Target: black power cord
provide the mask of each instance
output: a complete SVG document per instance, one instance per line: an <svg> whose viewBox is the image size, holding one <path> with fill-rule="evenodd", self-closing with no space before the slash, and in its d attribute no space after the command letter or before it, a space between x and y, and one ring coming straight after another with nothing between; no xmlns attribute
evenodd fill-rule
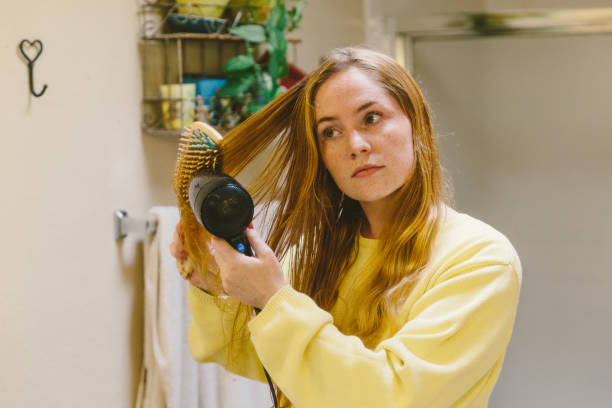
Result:
<svg viewBox="0 0 612 408"><path fill-rule="evenodd" d="M262 365L270 390L274 405L274 408L278 408L278 405L276 393L271 378L263 365ZM258 308L254 308L256 314L260 314L258 313L262 310Z"/></svg>
<svg viewBox="0 0 612 408"><path fill-rule="evenodd" d="M265 368L264 369L264 373L267 379L272 397L274 405L275 408L278 408L278 406L276 394L273 384L269 375Z"/></svg>

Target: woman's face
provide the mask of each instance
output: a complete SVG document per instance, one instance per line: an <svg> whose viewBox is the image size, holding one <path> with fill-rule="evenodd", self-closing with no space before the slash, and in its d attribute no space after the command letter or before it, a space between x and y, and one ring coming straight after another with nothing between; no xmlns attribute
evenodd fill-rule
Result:
<svg viewBox="0 0 612 408"><path fill-rule="evenodd" d="M413 171L414 158L411 121L396 101L378 82L365 72L355 67L350 67L333 75L321 85L315 97L315 110L316 130L323 162L337 185L344 194L363 204L377 202L387 199L409 179Z"/></svg>

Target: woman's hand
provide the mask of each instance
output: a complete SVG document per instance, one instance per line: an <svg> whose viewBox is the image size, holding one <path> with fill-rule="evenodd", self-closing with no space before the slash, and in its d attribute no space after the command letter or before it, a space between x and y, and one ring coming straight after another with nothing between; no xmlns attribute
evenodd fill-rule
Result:
<svg viewBox="0 0 612 408"><path fill-rule="evenodd" d="M188 256L188 252L184 246L184 235L182 230L182 226L180 222L178 222L175 229L173 236L173 241L170 245L170 251L173 257L174 257L178 260L182 261L186 260Z"/></svg>
<svg viewBox="0 0 612 408"><path fill-rule="evenodd" d="M221 280L224 289L227 294L243 303L262 309L273 295L286 284L280 264L273 252L254 229L248 228L245 233L255 253L253 257L246 256L230 246L225 240L215 237L211 238L211 245L210 249L220 270Z"/></svg>
<svg viewBox="0 0 612 408"><path fill-rule="evenodd" d="M176 258L178 262L187 262L189 254L184 245L185 239L180 221L176 226L173 237L173 241L170 246L171 255ZM200 270L200 266L192 262L191 265L195 270L189 275L188 279L191 284L211 294L210 290L201 278L202 274ZM215 282L218 278L211 273L212 272L206 271L207 276L205 277L211 282ZM221 288L217 288L216 293L221 294L225 294Z"/></svg>

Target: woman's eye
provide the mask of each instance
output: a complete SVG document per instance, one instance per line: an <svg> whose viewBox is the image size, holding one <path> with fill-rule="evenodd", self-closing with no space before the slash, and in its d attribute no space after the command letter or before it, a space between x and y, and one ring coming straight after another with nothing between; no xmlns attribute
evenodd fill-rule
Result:
<svg viewBox="0 0 612 408"><path fill-rule="evenodd" d="M379 113L373 112L366 114L365 120L366 124L371 124L375 123L379 121L382 115Z"/></svg>
<svg viewBox="0 0 612 408"><path fill-rule="evenodd" d="M332 128L328 128L324 130L323 130L322 134L323 138L327 139L335 137L337 135L338 131Z"/></svg>

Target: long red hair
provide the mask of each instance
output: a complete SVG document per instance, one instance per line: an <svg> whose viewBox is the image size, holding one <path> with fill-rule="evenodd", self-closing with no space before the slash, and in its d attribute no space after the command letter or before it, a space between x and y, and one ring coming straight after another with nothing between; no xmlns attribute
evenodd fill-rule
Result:
<svg viewBox="0 0 612 408"><path fill-rule="evenodd" d="M430 255L431 244L437 230L442 208L448 198L429 108L421 91L409 73L390 57L368 49L351 47L334 50L315 71L252 117L226 135L222 143L225 173L235 175L258 155L268 149L269 158L263 170L249 187L255 201L263 207L262 216L270 219L265 235L268 243L279 258L289 256L292 269L290 273L291 283L295 289L308 295L322 308L329 311L337 300L340 284L357 255L359 233L365 218L359 203L343 195L322 163L314 125L314 101L318 88L334 74L349 67L355 67L369 74L394 98L411 121L415 161L412 177L394 194L394 222L384 228L380 237L380 250L361 292L353 294L361 301L354 303L347 325L339 328L342 332L360 337L366 346L373 348L379 341L381 326L385 320L399 327L399 311ZM240 329L244 323L237 311L235 328Z"/></svg>

